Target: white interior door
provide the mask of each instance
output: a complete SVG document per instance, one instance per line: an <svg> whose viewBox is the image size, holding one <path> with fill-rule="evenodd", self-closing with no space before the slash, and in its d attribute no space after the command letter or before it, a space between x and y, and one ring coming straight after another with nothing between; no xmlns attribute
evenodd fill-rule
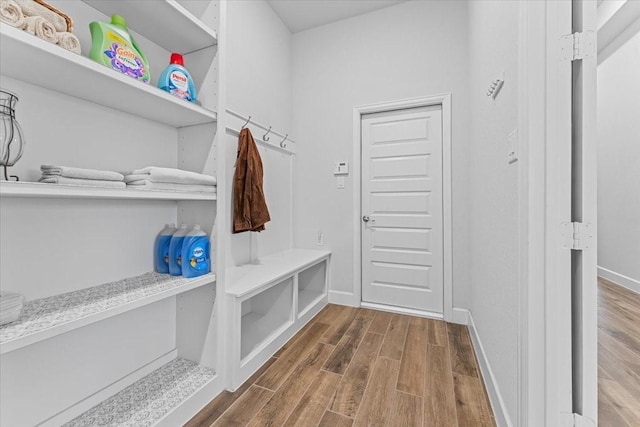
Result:
<svg viewBox="0 0 640 427"><path fill-rule="evenodd" d="M443 167L442 108L438 105L363 115L361 120L362 170L362 301L437 313L443 313Z"/></svg>

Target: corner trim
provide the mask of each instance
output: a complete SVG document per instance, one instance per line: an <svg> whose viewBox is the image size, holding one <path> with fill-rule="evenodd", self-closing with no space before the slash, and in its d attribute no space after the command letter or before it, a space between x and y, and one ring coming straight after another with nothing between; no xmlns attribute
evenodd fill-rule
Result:
<svg viewBox="0 0 640 427"><path fill-rule="evenodd" d="M461 325L468 325L469 323L469 318L470 314L469 310L461 308L453 308L451 321L449 322Z"/></svg>
<svg viewBox="0 0 640 427"><path fill-rule="evenodd" d="M598 266L597 271L598 276L608 280L614 283L632 291L640 294L640 281L634 279L630 277L626 276L605 268Z"/></svg>
<svg viewBox="0 0 640 427"><path fill-rule="evenodd" d="M358 307L360 306L358 300L357 302L354 293L339 291L330 290L329 292L328 299L329 303L347 306Z"/></svg>
<svg viewBox="0 0 640 427"><path fill-rule="evenodd" d="M469 331L480 369L487 391L492 409L498 426L514 427L510 418L496 380L492 371L489 361L485 352L473 319L471 312L468 312L468 325Z"/></svg>

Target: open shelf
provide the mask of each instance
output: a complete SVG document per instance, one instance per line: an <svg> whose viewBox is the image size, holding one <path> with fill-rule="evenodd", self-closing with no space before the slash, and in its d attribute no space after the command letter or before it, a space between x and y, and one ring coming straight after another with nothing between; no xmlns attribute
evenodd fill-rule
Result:
<svg viewBox="0 0 640 427"><path fill-rule="evenodd" d="M216 122L216 113L180 99L166 92L122 74L82 56L78 55L4 23L0 23L0 46L4 58L0 63L0 74L121 111L137 116L176 127L181 127ZM143 2L126 2L136 4Z"/></svg>
<svg viewBox="0 0 640 427"><path fill-rule="evenodd" d="M291 308L293 300L293 279L291 277L265 291L242 302L241 335L241 360L246 358L268 341L270 337L277 336L282 328L289 326L294 322L291 316Z"/></svg>
<svg viewBox="0 0 640 427"><path fill-rule="evenodd" d="M229 278L228 282L231 286L227 291L228 294L239 298L268 287L275 282L282 278L292 274L329 257L330 251L302 249L290 249L285 251L264 257L251 264L247 264L233 268L229 273Z"/></svg>
<svg viewBox="0 0 640 427"><path fill-rule="evenodd" d="M142 190L127 188L122 189L104 188L33 182L14 182L0 181L0 197L29 198L59 198L72 199L76 198L95 199L124 199L147 200L172 200L179 201L183 200L198 201L212 201L217 199L217 193L205 193L185 192Z"/></svg>
<svg viewBox="0 0 640 427"><path fill-rule="evenodd" d="M123 15L127 21L127 27L137 32L171 52L178 52L185 54L218 44L215 32L174 0L162 0L153 2L153 19L150 19L148 2L142 1L82 0L86 3L108 16L115 14Z"/></svg>
<svg viewBox="0 0 640 427"><path fill-rule="evenodd" d="M327 293L326 287L327 271L327 262L320 262L300 272L298 276L298 316L303 315L321 299L325 297Z"/></svg>
<svg viewBox="0 0 640 427"><path fill-rule="evenodd" d="M156 425L193 396L213 381L216 375L215 371L185 359L177 358L149 374L118 393L64 425L70 427L105 425L127 425L139 427L143 427Z"/></svg>
<svg viewBox="0 0 640 427"><path fill-rule="evenodd" d="M0 326L0 355L90 324L190 290L202 286L215 282L215 274L212 273L192 279L150 272L141 275L77 291L26 302L20 318L14 322Z"/></svg>

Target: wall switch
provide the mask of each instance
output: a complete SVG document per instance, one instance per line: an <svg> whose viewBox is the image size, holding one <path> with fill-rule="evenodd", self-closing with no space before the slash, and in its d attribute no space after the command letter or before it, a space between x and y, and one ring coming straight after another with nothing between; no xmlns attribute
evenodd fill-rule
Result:
<svg viewBox="0 0 640 427"><path fill-rule="evenodd" d="M337 188L340 189L344 189L345 187L345 177L343 176L338 176L337 179Z"/></svg>
<svg viewBox="0 0 640 427"><path fill-rule="evenodd" d="M316 245L321 246L325 245L324 244L324 237L322 231L318 231L316 235Z"/></svg>
<svg viewBox="0 0 640 427"><path fill-rule="evenodd" d="M342 162L335 162L334 165L334 175L348 175L349 171L348 164L348 162L344 161Z"/></svg>
<svg viewBox="0 0 640 427"><path fill-rule="evenodd" d="M510 165L518 160L518 129L513 130L508 136L508 154L507 158Z"/></svg>

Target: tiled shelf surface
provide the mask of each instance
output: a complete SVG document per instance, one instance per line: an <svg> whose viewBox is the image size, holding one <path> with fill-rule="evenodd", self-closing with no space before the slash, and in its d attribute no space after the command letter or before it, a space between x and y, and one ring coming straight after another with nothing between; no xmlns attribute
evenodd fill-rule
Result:
<svg viewBox="0 0 640 427"><path fill-rule="evenodd" d="M215 274L212 273L192 279L150 272L141 275L77 291L26 302L20 318L14 322L0 326L0 355L92 323L129 311L201 286L215 282Z"/></svg>
<svg viewBox="0 0 640 427"><path fill-rule="evenodd" d="M155 425L167 415L178 407L214 379L215 371L185 359L177 358L134 383L128 387L64 425L66 427L125 426L146 427Z"/></svg>
<svg viewBox="0 0 640 427"><path fill-rule="evenodd" d="M122 189L107 188L54 184L34 182L14 182L0 181L0 197L55 198L117 199L154 200L171 200L212 201L217 199L216 193L203 193L168 191L157 191L126 188Z"/></svg>

